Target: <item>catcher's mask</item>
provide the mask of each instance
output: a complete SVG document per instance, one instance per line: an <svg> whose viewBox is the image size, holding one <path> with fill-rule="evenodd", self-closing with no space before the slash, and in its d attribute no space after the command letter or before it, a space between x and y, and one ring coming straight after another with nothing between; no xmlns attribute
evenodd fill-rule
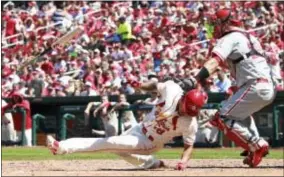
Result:
<svg viewBox="0 0 284 177"><path fill-rule="evenodd" d="M231 10L227 8L226 8L218 10L213 16L212 15L210 21L212 22L210 23L214 25L214 31L213 35L215 39L217 39L221 37L225 32L226 24L230 21L231 17Z"/></svg>
<svg viewBox="0 0 284 177"><path fill-rule="evenodd" d="M181 111L189 116L193 117L198 115L200 110L203 106L203 105L207 103L208 98L207 93L204 92L197 89L195 89L188 91L183 97L181 103Z"/></svg>

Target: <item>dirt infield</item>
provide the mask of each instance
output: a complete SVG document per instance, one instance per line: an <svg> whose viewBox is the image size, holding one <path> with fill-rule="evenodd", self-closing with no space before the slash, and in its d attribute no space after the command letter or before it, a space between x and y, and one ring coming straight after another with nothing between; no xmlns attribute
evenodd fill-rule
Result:
<svg viewBox="0 0 284 177"><path fill-rule="evenodd" d="M177 160L164 160L169 167L153 170L137 170L126 162L121 160L57 160L35 161L2 161L2 175L5 176L67 176L137 176L182 176L215 176L219 175L226 176L283 176L283 160L264 159L259 168L251 169L243 165L242 164L242 160L204 160L191 160L186 171L174 171L173 168Z"/></svg>

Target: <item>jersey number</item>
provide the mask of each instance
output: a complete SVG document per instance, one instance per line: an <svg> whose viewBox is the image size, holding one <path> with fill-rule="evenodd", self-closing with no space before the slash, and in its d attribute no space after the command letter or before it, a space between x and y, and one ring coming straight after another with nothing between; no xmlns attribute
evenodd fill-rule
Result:
<svg viewBox="0 0 284 177"><path fill-rule="evenodd" d="M154 127L156 129L156 133L160 135L161 135L167 131L168 131L171 129L164 124L168 121L165 119L161 119L163 120L156 120L156 124L157 123ZM176 128L176 127L178 116L175 116L172 120L172 124L174 131Z"/></svg>

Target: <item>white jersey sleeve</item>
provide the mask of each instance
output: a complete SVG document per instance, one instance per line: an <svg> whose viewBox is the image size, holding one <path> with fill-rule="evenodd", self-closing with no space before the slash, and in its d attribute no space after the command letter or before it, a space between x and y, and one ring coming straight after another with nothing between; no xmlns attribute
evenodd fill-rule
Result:
<svg viewBox="0 0 284 177"><path fill-rule="evenodd" d="M213 48L212 53L216 54L221 60L222 58L222 61L225 61L231 53L233 49L234 43L234 41L230 34L226 36L225 36L219 40L217 42L216 46Z"/></svg>
<svg viewBox="0 0 284 177"><path fill-rule="evenodd" d="M179 100L183 94L183 91L179 85L172 81L167 81L163 83L158 83L157 88L158 86L158 92L160 95L160 97L159 102L163 102L165 103L160 112L161 113L166 117L171 115L176 111L176 107L178 103Z"/></svg>

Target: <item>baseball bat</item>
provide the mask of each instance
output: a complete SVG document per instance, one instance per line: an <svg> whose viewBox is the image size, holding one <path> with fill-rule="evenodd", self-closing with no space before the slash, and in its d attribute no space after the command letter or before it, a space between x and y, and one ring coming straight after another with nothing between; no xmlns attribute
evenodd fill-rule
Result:
<svg viewBox="0 0 284 177"><path fill-rule="evenodd" d="M67 33L54 42L51 46L52 47L49 47L35 57L31 60L30 60L26 63L25 63L19 68L19 72L20 71L26 66L37 61L38 59L47 53L48 53L57 45L62 45L62 46L66 44L71 41L74 37L78 35L82 32L83 32L84 28L81 26L76 27L74 30L73 30Z"/></svg>

